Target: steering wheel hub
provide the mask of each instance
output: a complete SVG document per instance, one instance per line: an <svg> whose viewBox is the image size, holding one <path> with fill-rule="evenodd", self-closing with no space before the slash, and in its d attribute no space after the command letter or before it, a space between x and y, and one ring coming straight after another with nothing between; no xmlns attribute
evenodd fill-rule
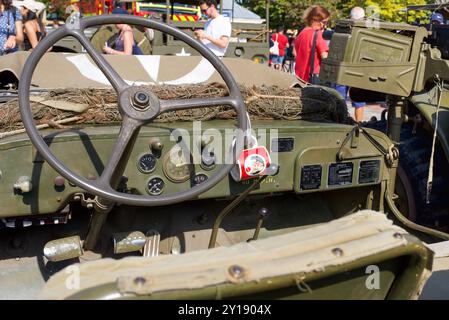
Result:
<svg viewBox="0 0 449 320"><path fill-rule="evenodd" d="M130 118L140 121L144 123L148 122L156 117L160 114L160 102L158 97L148 89L144 87L130 86L123 91L119 96L119 101L120 107L123 113Z"/></svg>

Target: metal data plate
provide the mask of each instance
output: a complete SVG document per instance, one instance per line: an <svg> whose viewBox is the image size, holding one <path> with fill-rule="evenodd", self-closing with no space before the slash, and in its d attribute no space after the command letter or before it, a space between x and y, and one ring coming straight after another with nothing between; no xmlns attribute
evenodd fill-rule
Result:
<svg viewBox="0 0 449 320"><path fill-rule="evenodd" d="M271 140L271 151L274 152L288 152L293 151L294 147L294 138L276 138Z"/></svg>
<svg viewBox="0 0 449 320"><path fill-rule="evenodd" d="M303 166L301 169L301 174L300 189L303 190L308 190L319 189L321 185L322 170L322 166L320 165L306 165L308 166Z"/></svg>
<svg viewBox="0 0 449 320"><path fill-rule="evenodd" d="M333 163L329 165L328 176L328 186L343 186L352 184L353 168L354 164L350 162L348 163Z"/></svg>
<svg viewBox="0 0 449 320"><path fill-rule="evenodd" d="M360 162L358 181L359 184L372 183L378 182L379 178L380 170L380 160L366 160Z"/></svg>

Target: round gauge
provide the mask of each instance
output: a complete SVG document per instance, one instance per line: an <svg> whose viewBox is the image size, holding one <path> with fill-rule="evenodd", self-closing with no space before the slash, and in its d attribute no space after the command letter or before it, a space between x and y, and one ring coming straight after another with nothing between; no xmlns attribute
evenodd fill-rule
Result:
<svg viewBox="0 0 449 320"><path fill-rule="evenodd" d="M156 158L153 154L149 154L149 153L141 156L138 161L138 169L143 173L149 173L153 171L154 171L156 164L157 159Z"/></svg>
<svg viewBox="0 0 449 320"><path fill-rule="evenodd" d="M184 150L178 145L176 145L168 152L164 158L163 163L163 169L164 173L168 179L174 182L184 182L188 180L191 175L192 170L192 166L190 162L190 154Z"/></svg>
<svg viewBox="0 0 449 320"><path fill-rule="evenodd" d="M149 194L154 196L159 195L163 192L165 184L165 183L161 178L157 177L153 177L148 181L147 190Z"/></svg>
<svg viewBox="0 0 449 320"><path fill-rule="evenodd" d="M208 179L208 176L202 173L200 173L195 176L193 180L194 184L194 185L198 185L204 182Z"/></svg>

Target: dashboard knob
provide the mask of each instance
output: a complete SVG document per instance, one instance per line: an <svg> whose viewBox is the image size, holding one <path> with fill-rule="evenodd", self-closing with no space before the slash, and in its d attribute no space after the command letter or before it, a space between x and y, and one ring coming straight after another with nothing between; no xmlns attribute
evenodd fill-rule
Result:
<svg viewBox="0 0 449 320"><path fill-rule="evenodd" d="M270 213L271 212L267 209L269 208L263 207L259 209L259 212L260 218L265 219Z"/></svg>
<svg viewBox="0 0 449 320"><path fill-rule="evenodd" d="M158 139L152 139L150 142L150 148L154 151L160 151L162 150L164 146L162 142Z"/></svg>
<svg viewBox="0 0 449 320"><path fill-rule="evenodd" d="M57 187L64 187L65 183L65 178L61 176L56 176L58 177L55 177L54 181L54 185Z"/></svg>

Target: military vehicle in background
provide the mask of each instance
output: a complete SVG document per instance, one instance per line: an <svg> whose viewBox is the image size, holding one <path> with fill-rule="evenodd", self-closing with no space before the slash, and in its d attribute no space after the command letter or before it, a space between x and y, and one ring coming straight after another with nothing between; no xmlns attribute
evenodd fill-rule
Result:
<svg viewBox="0 0 449 320"><path fill-rule="evenodd" d="M225 56L248 59L260 63L264 63L268 61L269 36L267 28L267 22L248 10L231 1L222 0L218 1L219 9L222 14L230 18L232 26L232 33L229 45ZM203 17L199 8L197 0L169 0L149 3L144 1L126 0L118 0L130 11L137 15L142 16L171 25L193 36L193 30L203 28L207 18ZM157 55L162 55L191 54L198 55L198 53L191 49L186 47L182 42L170 36L165 35L160 32L155 32L151 40L152 54ZM237 12L243 12L247 15L243 18L236 16ZM225 3L230 7L224 9Z"/></svg>
<svg viewBox="0 0 449 320"><path fill-rule="evenodd" d="M352 87L349 94L355 101L386 101L388 108L388 116L381 121L367 125L385 131L398 148L400 157L396 180L395 201L401 211L417 224L449 230L449 33L449 24L433 24L422 26L366 20L358 22L352 21L339 21L331 40L329 56L323 63L320 76L328 81ZM430 10L429 16L435 10L447 16L448 4L411 6L408 10Z"/></svg>
<svg viewBox="0 0 449 320"><path fill-rule="evenodd" d="M220 9L222 13L230 18L232 25L232 33L228 49L225 56L248 59L258 63L266 63L268 59L269 37L266 21L248 10L236 4L223 10L225 0L220 2ZM130 0L118 0L116 4L128 10L130 14L143 17L168 24L176 27L193 36L193 30L203 28L206 21L202 15L196 0L183 0L177 1L171 0L155 2L150 2ZM196 51L170 36L157 31L148 31L145 36L143 29L134 28L134 34L140 48L144 54L161 55L174 55L178 54L193 55L199 55ZM104 26L103 28L93 27L86 31L87 36L98 50L102 48L105 42L110 42L118 30L113 26ZM97 0L91 3L81 0L82 11L85 16L106 14L111 13L112 1ZM55 45L54 52L83 52L83 46L71 36L62 40ZM244 12L246 16L242 18L236 16L237 8L239 12ZM48 32L54 29L49 27Z"/></svg>
<svg viewBox="0 0 449 320"><path fill-rule="evenodd" d="M0 81L3 87L0 114L0 259L2 298L143 299L416 299L432 270L433 252L417 238L388 220L384 213L394 211L392 182L396 172L397 156L391 140L382 132L371 129L361 131L349 121L345 103L333 89L313 86L293 90L297 78L245 59L218 58L202 44L172 25L129 15L105 15L72 20L46 36L32 52L19 52L0 58ZM111 25L125 23L164 32L198 51L203 56L115 56L99 54L84 35L85 29L104 24ZM77 37L88 53L47 53L47 49L66 36ZM244 181L243 174L253 178Z"/></svg>
<svg viewBox="0 0 449 320"><path fill-rule="evenodd" d="M95 0L93 1L79 0L80 13L84 16L93 16L105 14L110 14L113 8L114 0ZM49 5L49 11L45 10L44 17L45 15L46 32L49 33L65 23L67 18L73 9L73 4L66 8L62 16L59 10L56 10ZM84 48L74 37L67 37L57 42L52 48L52 52L83 52ZM98 30L98 26L84 31L89 40ZM141 34L136 33L136 36L140 39L142 39ZM99 47L100 51L101 47Z"/></svg>

